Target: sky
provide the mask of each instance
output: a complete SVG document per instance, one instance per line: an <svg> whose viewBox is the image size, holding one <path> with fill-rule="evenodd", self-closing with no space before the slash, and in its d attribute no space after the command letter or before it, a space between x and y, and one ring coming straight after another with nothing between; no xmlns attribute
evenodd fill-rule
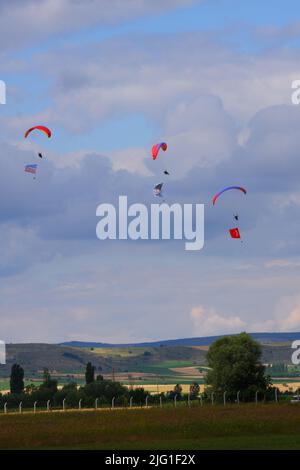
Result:
<svg viewBox="0 0 300 470"><path fill-rule="evenodd" d="M5 81L7 89L6 105L0 105L0 339L9 342L58 342L75 340L124 343L256 331L300 331L300 259L298 247L300 232L299 218L300 210L300 107L292 103L292 82L299 79L300 23L297 0L250 1L228 0L0 0L0 80ZM165 182L165 193L169 202L205 204L205 243L202 251L186 252L182 241L100 241L96 236L96 207L102 203L116 203L120 195L127 195L129 202L153 203L152 187L162 179L166 167L170 173ZM222 188L231 184L247 187L247 195L229 193L213 208L211 197ZM42 123L52 129L52 139L36 132L24 139L25 129ZM244 243L229 238L228 230L234 225L233 214L239 212L239 225ZM168 142L168 149L154 163L151 158L152 144L162 141ZM39 163L36 181L24 171L24 164ZM36 156L42 151L43 161Z"/></svg>

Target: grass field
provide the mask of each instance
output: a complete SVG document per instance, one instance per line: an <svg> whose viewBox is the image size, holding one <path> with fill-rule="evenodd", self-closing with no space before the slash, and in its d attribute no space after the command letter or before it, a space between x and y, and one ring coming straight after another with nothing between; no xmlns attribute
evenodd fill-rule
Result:
<svg viewBox="0 0 300 470"><path fill-rule="evenodd" d="M300 449L300 406L285 404L283 405L249 405L224 407L220 406L210 406L190 408L184 407L162 409L158 408L123 410L103 410L95 411L39 413L35 415L31 413L0 415L0 449L104 449L108 450L135 449L270 449Z"/></svg>

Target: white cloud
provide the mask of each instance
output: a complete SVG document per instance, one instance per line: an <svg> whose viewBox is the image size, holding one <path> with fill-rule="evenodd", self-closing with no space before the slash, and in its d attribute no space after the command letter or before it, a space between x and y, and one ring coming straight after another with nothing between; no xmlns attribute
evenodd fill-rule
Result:
<svg viewBox="0 0 300 470"><path fill-rule="evenodd" d="M240 317L236 316L224 316L219 314L212 309L207 309L202 306L198 306L193 308L192 309L190 314L194 327L195 336L205 336L229 333L234 333L239 332L244 329L246 325L244 321Z"/></svg>
<svg viewBox="0 0 300 470"><path fill-rule="evenodd" d="M69 33L98 26L116 25L148 14L159 13L192 4L196 0L175 0L171 2L167 0L55 0L11 0L7 2L2 1L0 5L0 43L7 49L28 46L39 41L43 41L50 37L65 36Z"/></svg>
<svg viewBox="0 0 300 470"><path fill-rule="evenodd" d="M274 318L274 323L276 330L283 331L300 331L300 298L299 294L296 295L286 296L281 299L277 304L275 311Z"/></svg>
<svg viewBox="0 0 300 470"><path fill-rule="evenodd" d="M289 259L275 259L265 262L264 266L269 269L274 268L298 268L300 265L300 261Z"/></svg>
<svg viewBox="0 0 300 470"><path fill-rule="evenodd" d="M116 171L121 170L125 170L131 173L136 173L143 176L150 176L151 174L150 170L146 167L145 162L147 158L150 159L150 150L149 152L144 148L136 148L130 148L118 150L116 151L108 152L108 156L111 160L113 170Z"/></svg>
<svg viewBox="0 0 300 470"><path fill-rule="evenodd" d="M298 301L298 302L288 314L282 318L277 320L279 327L280 331L299 331L300 329L300 301Z"/></svg>

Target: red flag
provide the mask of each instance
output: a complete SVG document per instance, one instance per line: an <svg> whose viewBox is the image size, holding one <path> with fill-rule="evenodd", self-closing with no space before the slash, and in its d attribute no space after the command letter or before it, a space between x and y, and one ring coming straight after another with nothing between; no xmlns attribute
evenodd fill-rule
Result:
<svg viewBox="0 0 300 470"><path fill-rule="evenodd" d="M239 239L241 238L240 235L239 230L238 228L234 228L229 230L231 237L235 239Z"/></svg>

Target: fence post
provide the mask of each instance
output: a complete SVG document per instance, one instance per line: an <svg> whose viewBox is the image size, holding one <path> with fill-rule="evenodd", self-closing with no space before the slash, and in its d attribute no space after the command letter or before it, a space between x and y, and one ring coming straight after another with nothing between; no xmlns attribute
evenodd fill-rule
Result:
<svg viewBox="0 0 300 470"><path fill-rule="evenodd" d="M36 413L36 409L37 401L35 401L34 404L34 413Z"/></svg>
<svg viewBox="0 0 300 470"><path fill-rule="evenodd" d="M4 412L6 415L7 411L7 402L5 402L4 405Z"/></svg>
<svg viewBox="0 0 300 470"><path fill-rule="evenodd" d="M162 402L162 396L160 396L160 405L161 409L163 405Z"/></svg>
<svg viewBox="0 0 300 470"><path fill-rule="evenodd" d="M258 400L258 389L255 394L255 402L257 406Z"/></svg>
<svg viewBox="0 0 300 470"><path fill-rule="evenodd" d="M214 392L212 392L211 395L211 402L213 406L214 404Z"/></svg>
<svg viewBox="0 0 300 470"><path fill-rule="evenodd" d="M19 404L19 413L22 413L22 400Z"/></svg>
<svg viewBox="0 0 300 470"><path fill-rule="evenodd" d="M113 409L115 405L115 397L113 397L112 400L111 408Z"/></svg>
<svg viewBox="0 0 300 470"><path fill-rule="evenodd" d="M133 396L131 396L130 399L130 409L132 406Z"/></svg>
<svg viewBox="0 0 300 470"><path fill-rule="evenodd" d="M278 391L276 387L275 390L275 402L278 403Z"/></svg>
<svg viewBox="0 0 300 470"><path fill-rule="evenodd" d="M239 399L240 393L240 391L238 391L237 394L237 402L238 406L240 403Z"/></svg>
<svg viewBox="0 0 300 470"><path fill-rule="evenodd" d="M226 405L226 397L227 391L224 391L223 397L223 401L225 407Z"/></svg>
<svg viewBox="0 0 300 470"><path fill-rule="evenodd" d="M147 395L146 398L145 403L147 409L148 407L148 403L149 395Z"/></svg>
<svg viewBox="0 0 300 470"><path fill-rule="evenodd" d="M188 407L192 406L191 405L190 396L190 392L188 395Z"/></svg>
<svg viewBox="0 0 300 470"><path fill-rule="evenodd" d="M82 399L80 399L78 405L78 409L81 410L82 406L81 407L82 403Z"/></svg>
<svg viewBox="0 0 300 470"><path fill-rule="evenodd" d="M66 398L64 398L62 403L63 407L63 411L65 411L66 407L65 406Z"/></svg>
<svg viewBox="0 0 300 470"><path fill-rule="evenodd" d="M50 409L50 400L48 400L47 403L47 410L49 413Z"/></svg>
<svg viewBox="0 0 300 470"><path fill-rule="evenodd" d="M95 408L97 411L98 407L98 400L100 399L96 398L95 401Z"/></svg>
<svg viewBox="0 0 300 470"><path fill-rule="evenodd" d="M203 400L202 395L200 392L199 398L200 400L200 404L202 408L203 405Z"/></svg>
<svg viewBox="0 0 300 470"><path fill-rule="evenodd" d="M174 406L177 407L177 394L175 394L174 399Z"/></svg>

